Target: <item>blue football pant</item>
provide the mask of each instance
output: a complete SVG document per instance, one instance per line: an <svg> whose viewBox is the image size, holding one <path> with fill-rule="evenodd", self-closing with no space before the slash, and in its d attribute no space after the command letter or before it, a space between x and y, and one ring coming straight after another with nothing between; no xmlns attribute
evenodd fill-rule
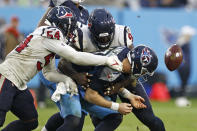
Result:
<svg viewBox="0 0 197 131"><path fill-rule="evenodd" d="M133 93L142 97L145 99L145 105L148 107L144 109L135 109L134 107L133 112L138 119L145 125L151 130L149 131L165 131L165 128L162 120L156 116L155 115L153 112L151 104L144 88L143 85L142 86L140 82L136 87L128 87L127 89ZM120 95L120 97L123 103L124 102L129 102L128 100L123 98Z"/></svg>

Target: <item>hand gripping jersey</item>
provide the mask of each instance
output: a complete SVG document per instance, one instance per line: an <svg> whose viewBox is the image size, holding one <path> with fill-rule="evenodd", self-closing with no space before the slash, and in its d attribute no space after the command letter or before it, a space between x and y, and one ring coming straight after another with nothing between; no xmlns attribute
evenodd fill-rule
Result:
<svg viewBox="0 0 197 131"><path fill-rule="evenodd" d="M129 77L129 75L121 72L116 71L105 66L99 66L92 69L92 68L89 69L89 73L93 74L93 78L92 76L91 79L90 88L91 88L96 91L98 91L100 95L104 96L104 90L109 87L105 85L109 85L113 83L119 82ZM102 52L95 52L95 54L103 55L105 56L109 56L116 55L120 61L123 61L126 57L127 59L127 55L130 50L130 49L124 46L121 46L117 47L113 47L106 50ZM74 66L74 67L79 69L81 67L79 66ZM81 72L83 72L83 66L81 69Z"/></svg>
<svg viewBox="0 0 197 131"><path fill-rule="evenodd" d="M73 38L72 46L73 46L79 50L81 51L88 52L92 52L99 51L99 48L92 42L89 29L88 30L88 26L84 25L84 26L77 30L76 37ZM126 46L128 47L133 45L133 38L131 34L130 28L126 26L116 24L115 27L115 33L114 38L110 46L111 47L122 46Z"/></svg>
<svg viewBox="0 0 197 131"><path fill-rule="evenodd" d="M5 61L1 64L0 65L0 73L13 83L19 88L17 89L23 90L27 88L26 83L31 79L43 68L44 72L55 70L54 57L55 54L57 54L64 58L77 64L77 63L83 65L90 65L90 63L93 65L100 65L105 64L107 57L104 61L102 56L96 56L96 58L91 54L83 53L75 51L73 48L65 44L66 40L63 36L62 32L57 28L48 26L43 26L38 28L32 33L18 46L7 56ZM90 58L87 60L83 58L88 58L86 57ZM97 61L94 60L97 59Z"/></svg>
<svg viewBox="0 0 197 131"><path fill-rule="evenodd" d="M116 71L105 66L103 69L103 67L99 67L97 68L102 68L101 70L96 73L98 78L98 79L108 82L113 82L117 80L123 73L124 75L124 73ZM102 52L95 52L95 54L98 54L106 56L111 56L115 55L119 57L117 58L122 62L126 57L127 59L127 55L130 50L130 49L124 46L120 46L116 47L112 47L107 50L106 50Z"/></svg>
<svg viewBox="0 0 197 131"><path fill-rule="evenodd" d="M117 83L123 80L128 78L129 76L129 74L125 74L125 73L118 72L107 67L99 66L100 67L96 67L95 70L93 78L91 79L90 88L91 88L99 93L100 95L105 96L104 93L105 89L111 84ZM120 61L123 61L126 57L127 59L127 55L130 50L130 49L124 46L125 47L121 46L123 47L110 48L110 49L103 52L100 52L98 53L106 56L117 55ZM114 101L115 101L117 96L116 95L118 94L115 94L110 96L113 102Z"/></svg>

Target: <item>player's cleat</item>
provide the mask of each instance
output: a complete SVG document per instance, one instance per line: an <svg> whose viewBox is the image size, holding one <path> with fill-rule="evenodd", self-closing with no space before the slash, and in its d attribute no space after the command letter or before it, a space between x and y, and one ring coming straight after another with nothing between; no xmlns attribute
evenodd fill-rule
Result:
<svg viewBox="0 0 197 131"><path fill-rule="evenodd" d="M191 102L185 97L178 97L175 101L176 106L181 107L190 107L191 106Z"/></svg>

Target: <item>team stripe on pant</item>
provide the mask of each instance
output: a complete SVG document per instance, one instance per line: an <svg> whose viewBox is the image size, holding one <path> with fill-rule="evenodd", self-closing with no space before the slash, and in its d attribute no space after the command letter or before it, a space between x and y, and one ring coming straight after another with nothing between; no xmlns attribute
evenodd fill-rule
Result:
<svg viewBox="0 0 197 131"><path fill-rule="evenodd" d="M0 73L0 94L1 92L1 88L2 90L5 80L6 80L5 77L3 77Z"/></svg>

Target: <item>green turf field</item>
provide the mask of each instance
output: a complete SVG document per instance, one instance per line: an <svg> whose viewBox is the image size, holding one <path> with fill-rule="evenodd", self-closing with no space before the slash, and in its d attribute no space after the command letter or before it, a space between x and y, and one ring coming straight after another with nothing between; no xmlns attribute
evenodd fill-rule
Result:
<svg viewBox="0 0 197 131"><path fill-rule="evenodd" d="M164 121L166 128L167 131L197 131L197 99L192 99L192 107L184 108L178 108L174 105L174 101L172 101L165 103L152 102L153 107L156 115L158 116ZM135 117L132 113L124 117L124 119L122 123L118 129L116 130L119 131L137 131L137 126L139 129L139 131L148 131L148 128L147 128L135 118ZM54 107L55 108L49 107L51 108L42 109L38 109L39 115L39 127L34 131L40 131L49 116L57 111L58 110ZM94 128L93 127L90 121L89 117L86 117L85 125L84 126L83 131L93 131ZM11 121L17 118L10 113L8 113L5 125L10 121Z"/></svg>

